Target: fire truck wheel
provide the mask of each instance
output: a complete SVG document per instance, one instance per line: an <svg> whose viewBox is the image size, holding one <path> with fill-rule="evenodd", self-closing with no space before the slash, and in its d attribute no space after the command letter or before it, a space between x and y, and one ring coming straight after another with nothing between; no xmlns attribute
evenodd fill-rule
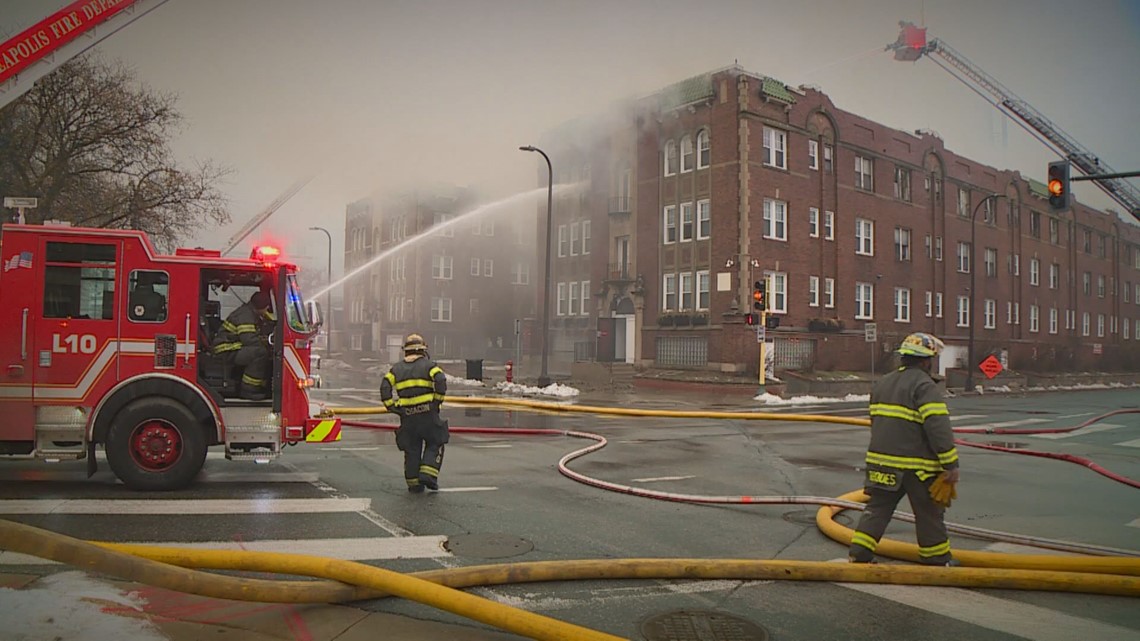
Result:
<svg viewBox="0 0 1140 641"><path fill-rule="evenodd" d="M160 397L150 397L133 401L116 415L108 432L105 446L108 463L117 477L130 489L149 491L164 491L181 489L189 485L202 468L206 457L207 447L204 432L189 409L176 400Z"/></svg>

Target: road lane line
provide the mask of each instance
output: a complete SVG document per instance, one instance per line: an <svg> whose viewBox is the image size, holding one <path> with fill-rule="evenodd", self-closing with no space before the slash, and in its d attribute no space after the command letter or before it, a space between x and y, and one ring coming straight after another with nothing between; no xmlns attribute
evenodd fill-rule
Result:
<svg viewBox="0 0 1140 641"><path fill-rule="evenodd" d="M1042 607L990 596L969 589L896 585L836 583L836 585L982 627L1033 641L1070 641L1074 639L1116 639L1135 638L1136 630L1066 614Z"/></svg>
<svg viewBox="0 0 1140 641"><path fill-rule="evenodd" d="M955 415L951 414L950 419L952 421L957 421L978 418L985 418L985 415L979 415L969 414Z"/></svg>
<svg viewBox="0 0 1140 641"><path fill-rule="evenodd" d="M162 515L216 514L299 514L357 512L369 509L371 499L337 498L303 499L94 499L30 500L22 499L0 500L0 514L99 514Z"/></svg>
<svg viewBox="0 0 1140 641"><path fill-rule="evenodd" d="M381 447L377 446L345 447L329 446L331 447L323 447L315 448L321 451L376 451L382 449Z"/></svg>
<svg viewBox="0 0 1140 641"><path fill-rule="evenodd" d="M1062 420L1087 416L1093 415L1095 412L1083 412L1083 413L1064 415L1056 417L1058 420Z"/></svg>
<svg viewBox="0 0 1140 641"><path fill-rule="evenodd" d="M436 492L467 492L490 491L498 491L498 486L470 486L468 487L447 487L437 490L433 490Z"/></svg>
<svg viewBox="0 0 1140 641"><path fill-rule="evenodd" d="M659 477L637 478L631 480L634 482L645 483L663 481L673 481L690 479L696 477L693 475L687 475L683 476L667 476Z"/></svg>
<svg viewBox="0 0 1140 641"><path fill-rule="evenodd" d="M1135 439L1133 440L1117 443L1114 445L1125 447L1140 447L1140 439Z"/></svg>
<svg viewBox="0 0 1140 641"><path fill-rule="evenodd" d="M1034 438L1051 439L1055 440L1082 436L1093 433L1106 431L1122 427L1122 425L1106 423L1101 423L1085 427L1074 431L1068 432L1028 435Z"/></svg>
<svg viewBox="0 0 1140 641"><path fill-rule="evenodd" d="M512 448L514 445L507 443L497 444L473 445L469 447L481 449L504 448Z"/></svg>
<svg viewBox="0 0 1140 641"><path fill-rule="evenodd" d="M441 535L434 536L313 539L191 542L165 541L139 541L130 543L169 548L182 548L200 550L228 550L302 554L351 561L435 558L453 556L443 547L448 537ZM19 553L0 551L0 565L26 565L55 564L57 562Z"/></svg>
<svg viewBox="0 0 1140 641"><path fill-rule="evenodd" d="M234 472L203 472L194 481L199 482L259 483L270 482L310 483L319 477L316 473L306 472L254 472L250 473Z"/></svg>
<svg viewBox="0 0 1140 641"><path fill-rule="evenodd" d="M965 428L978 428L995 429L1022 426L1050 422L1046 419L1031 418L1012 421L1008 421L995 423L975 424L955 426Z"/></svg>

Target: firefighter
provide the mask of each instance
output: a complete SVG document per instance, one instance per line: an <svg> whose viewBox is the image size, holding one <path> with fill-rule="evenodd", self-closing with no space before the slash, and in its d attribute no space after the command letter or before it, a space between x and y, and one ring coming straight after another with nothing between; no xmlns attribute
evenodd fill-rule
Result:
<svg viewBox="0 0 1140 641"><path fill-rule="evenodd" d="M233 365L243 370L239 386L239 397L250 400L265 400L268 396L268 382L271 360L267 337L267 328L271 329L274 318L270 309L271 297L266 291L258 291L252 295L249 301L232 312L223 323L214 343L213 352L229 361Z"/></svg>
<svg viewBox="0 0 1140 641"><path fill-rule="evenodd" d="M129 295L130 316L132 320L142 321L159 322L165 321L167 316L167 297L155 291L154 285L166 285L164 273L150 271L138 271L135 284Z"/></svg>
<svg viewBox="0 0 1140 641"><path fill-rule="evenodd" d="M944 517L945 507L931 498L930 487L938 477L952 489L959 476L959 463L948 412L943 395L931 373L932 363L944 347L943 342L931 334L915 333L906 337L896 351L900 356L900 367L875 383L870 399L871 435L866 458L865 492L869 500L852 537L848 559L857 564L874 562L874 552L903 494L907 495L914 515L920 560L924 565L955 566L959 563L952 558Z"/></svg>
<svg viewBox="0 0 1140 641"><path fill-rule="evenodd" d="M404 454L404 471L408 492L421 493L426 489L439 490L438 479L444 455L444 446L449 440L448 422L440 418L440 411L447 389L446 377L443 371L429 356L426 343L420 334L409 334L405 340L403 361L394 364L381 382L380 394L385 409L400 416L400 427L396 433L396 445Z"/></svg>

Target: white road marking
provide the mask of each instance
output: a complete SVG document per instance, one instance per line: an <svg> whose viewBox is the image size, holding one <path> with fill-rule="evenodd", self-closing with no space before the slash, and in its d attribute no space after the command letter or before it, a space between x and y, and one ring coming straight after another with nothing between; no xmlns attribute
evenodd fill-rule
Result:
<svg viewBox="0 0 1140 641"><path fill-rule="evenodd" d="M994 552L1007 554L1071 556L1075 555L1084 556L1090 556L1072 552L1055 550L1013 543L1001 542L995 542L985 546L984 550Z"/></svg>
<svg viewBox="0 0 1140 641"><path fill-rule="evenodd" d="M1133 440L1127 441L1115 444L1115 445L1125 447L1140 447L1140 439L1135 439Z"/></svg>
<svg viewBox="0 0 1140 641"><path fill-rule="evenodd" d="M412 537L414 533L385 518L373 510L370 505L366 505L364 509L358 510L360 515L395 537ZM319 479L310 484L336 500L352 500L334 487ZM301 471L295 465L289 462L283 462L285 467L294 471Z"/></svg>
<svg viewBox="0 0 1140 641"><path fill-rule="evenodd" d="M673 481L690 479L696 477L693 475L687 475L683 476L669 476L659 477L637 478L631 480L634 482L645 483L663 481Z"/></svg>
<svg viewBox="0 0 1140 641"><path fill-rule="evenodd" d="M1135 630L1093 620L1065 614L1054 610L990 596L969 589L896 585L835 583L843 587L982 627L1034 641L1068 641L1074 639L1115 639L1136 638Z"/></svg>
<svg viewBox="0 0 1140 641"><path fill-rule="evenodd" d="M1048 419L1031 418L1019 420L984 424L976 424L956 426L966 428L981 428L994 429L1014 427L1049 422Z"/></svg>
<svg viewBox="0 0 1140 641"><path fill-rule="evenodd" d="M378 398L365 397L353 395L343 395L342 398L347 399L353 400L365 403L369 406L382 406L382 401Z"/></svg>
<svg viewBox="0 0 1140 641"><path fill-rule="evenodd" d="M951 422L969 419L980 418L985 418L985 415L974 415L970 414L954 415L952 414L950 417Z"/></svg>
<svg viewBox="0 0 1140 641"><path fill-rule="evenodd" d="M641 599L682 594L697 594L715 592L728 593L748 585L767 585L775 582L770 580L757 581L705 580L649 586L628 586L608 588L599 588L577 591L564 597L549 597L542 593L534 592L518 595L505 595L491 592L491 598L500 603L536 611L554 611L579 607L584 603L594 602L601 603L609 603L617 599Z"/></svg>
<svg viewBox="0 0 1140 641"><path fill-rule="evenodd" d="M382 449L380 446L341 447L331 446L333 447L321 447L316 449L323 451L376 451Z"/></svg>
<svg viewBox="0 0 1140 641"><path fill-rule="evenodd" d="M1127 524L1127 526L1132 527L1140 528L1140 518L1138 518Z"/></svg>
<svg viewBox="0 0 1140 641"><path fill-rule="evenodd" d="M448 537L441 535L433 536L314 539L194 542L159 542L145 541L136 543L160 547L181 548L203 550L234 550L302 554L354 561L391 559L434 558L452 556L443 546ZM0 551L0 565L27 565L54 564L57 562L18 553Z"/></svg>
<svg viewBox="0 0 1140 641"><path fill-rule="evenodd" d="M297 483L310 483L318 478L318 474L314 472L266 472L260 473L254 472L250 473L234 472L204 472L196 478L196 482L219 482L242 483L282 482Z"/></svg>
<svg viewBox="0 0 1140 641"><path fill-rule="evenodd" d="M303 499L120 499L0 500L0 514L120 514L143 515L227 514L296 514L358 512L370 509L370 499L338 498Z"/></svg>
<svg viewBox="0 0 1140 641"><path fill-rule="evenodd" d="M512 448L514 445L507 443L497 444L476 445L472 445L469 447L476 448L486 449L495 448Z"/></svg>
<svg viewBox="0 0 1140 641"><path fill-rule="evenodd" d="M1123 426L1118 424L1100 423L1087 426L1075 431L1055 433L1028 435L1034 438L1053 439L1053 440L1083 436L1089 434L1115 429Z"/></svg>
<svg viewBox="0 0 1140 641"><path fill-rule="evenodd" d="M1083 412L1083 413L1064 415L1056 417L1058 420L1062 420L1087 416L1093 415L1095 412Z"/></svg>
<svg viewBox="0 0 1140 641"><path fill-rule="evenodd" d="M434 491L437 492L467 492L490 491L496 491L499 489L495 486L471 486L469 487L446 487Z"/></svg>

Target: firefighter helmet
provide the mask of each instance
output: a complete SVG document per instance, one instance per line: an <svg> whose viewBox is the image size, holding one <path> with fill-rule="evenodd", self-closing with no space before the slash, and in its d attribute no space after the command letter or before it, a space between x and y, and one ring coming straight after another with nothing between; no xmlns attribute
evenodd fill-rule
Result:
<svg viewBox="0 0 1140 641"><path fill-rule="evenodd" d="M421 352L427 350L427 344L421 335L413 333L408 335L405 340L403 348L405 352Z"/></svg>
<svg viewBox="0 0 1140 641"><path fill-rule="evenodd" d="M250 299L250 302L253 307L258 310L264 310L269 308L271 303L271 297L266 291L258 291L253 294Z"/></svg>
<svg viewBox="0 0 1140 641"><path fill-rule="evenodd" d="M941 352L944 347L943 341L930 334L920 332L908 335L902 342L896 351L901 355L906 355L924 358L928 358L936 356Z"/></svg>

